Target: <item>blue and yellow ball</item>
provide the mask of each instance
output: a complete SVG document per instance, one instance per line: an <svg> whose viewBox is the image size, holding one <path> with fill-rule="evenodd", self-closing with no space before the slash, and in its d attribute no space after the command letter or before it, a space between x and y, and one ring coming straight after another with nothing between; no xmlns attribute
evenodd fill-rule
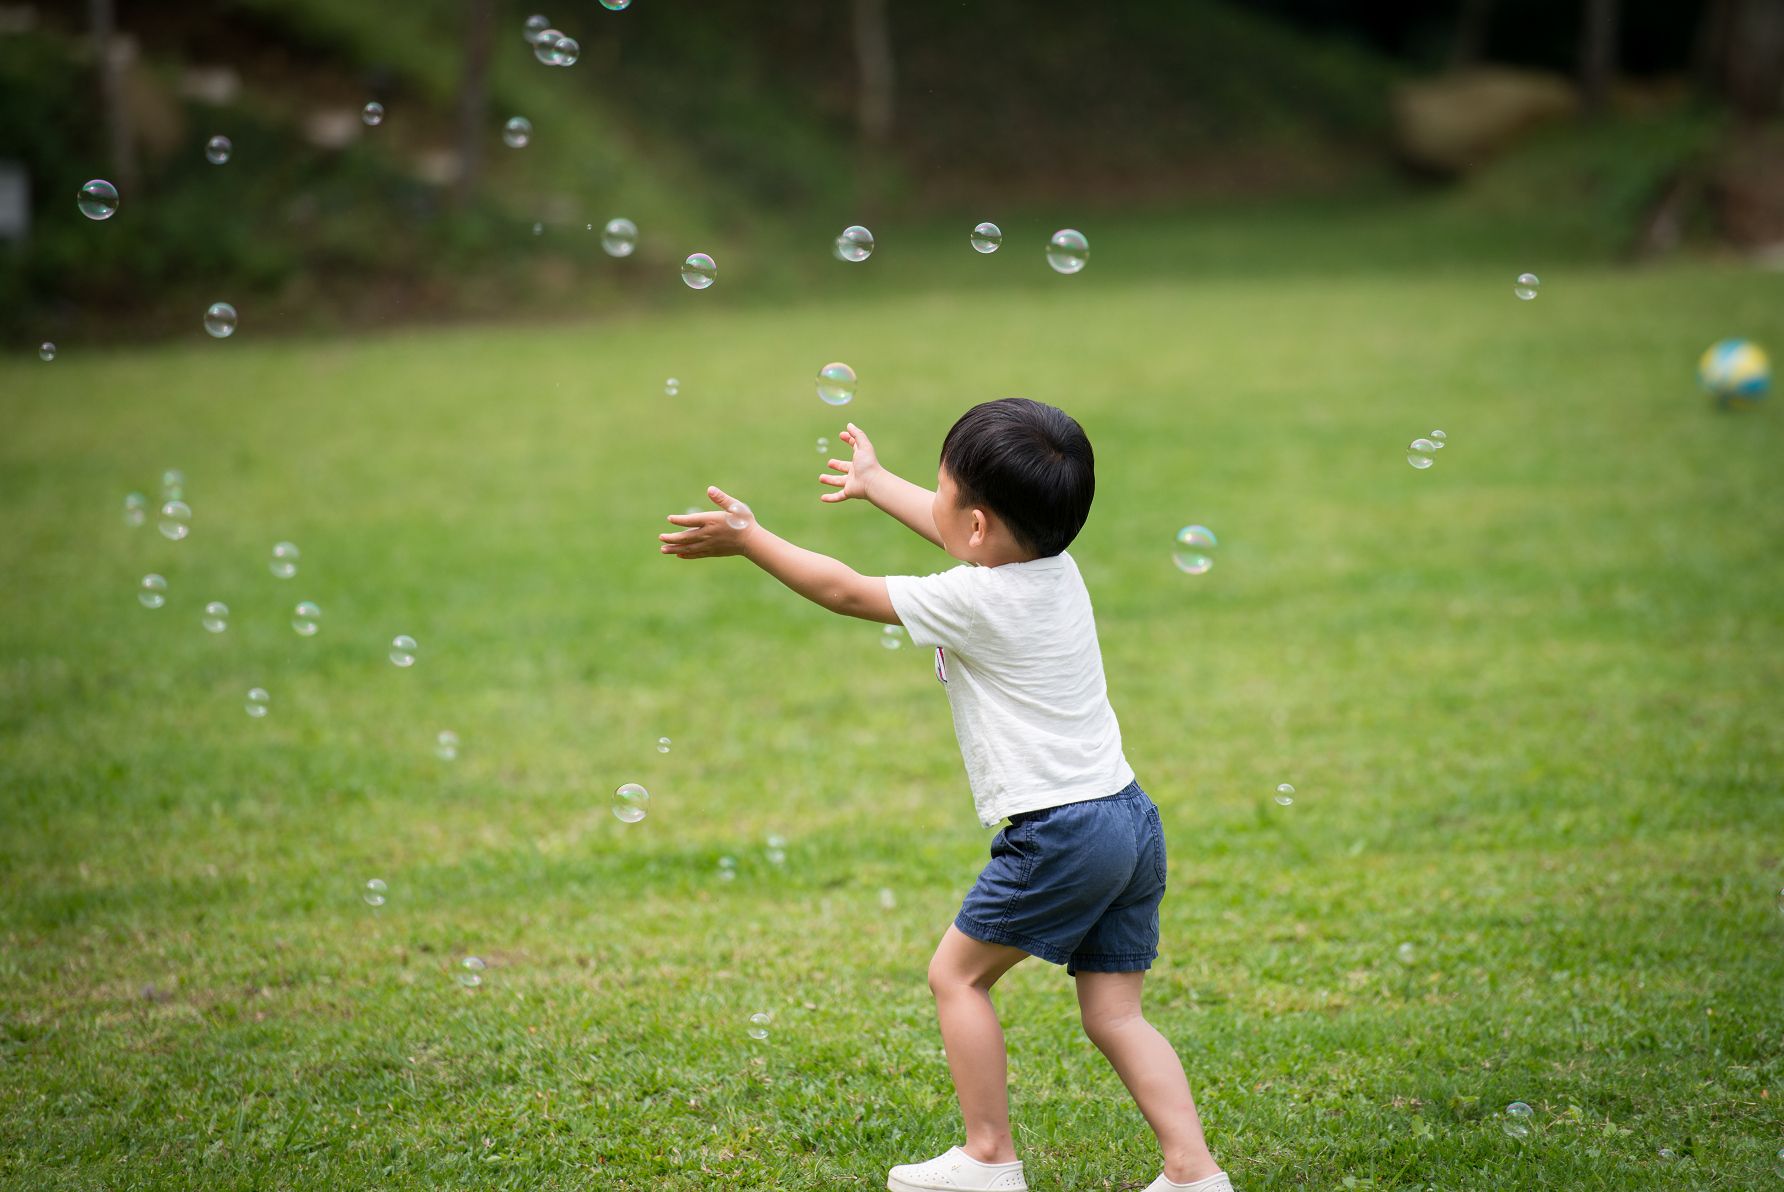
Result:
<svg viewBox="0 0 1784 1192"><path fill-rule="evenodd" d="M1732 338L1719 341L1708 348L1699 359L1698 378L1704 389L1721 408L1749 405L1765 397L1770 384L1770 366L1766 353L1753 342Z"/></svg>

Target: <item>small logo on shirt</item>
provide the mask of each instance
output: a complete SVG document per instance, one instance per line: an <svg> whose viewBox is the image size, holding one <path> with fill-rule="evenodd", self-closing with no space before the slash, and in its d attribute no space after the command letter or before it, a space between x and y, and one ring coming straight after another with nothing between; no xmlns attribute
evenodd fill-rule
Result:
<svg viewBox="0 0 1784 1192"><path fill-rule="evenodd" d="M945 685L948 683L945 651L943 647L937 646L935 650L935 671L938 681Z"/></svg>

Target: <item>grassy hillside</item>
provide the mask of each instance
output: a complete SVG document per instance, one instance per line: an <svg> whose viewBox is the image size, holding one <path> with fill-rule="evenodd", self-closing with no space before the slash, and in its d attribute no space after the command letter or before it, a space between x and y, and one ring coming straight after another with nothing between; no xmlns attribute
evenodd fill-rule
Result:
<svg viewBox="0 0 1784 1192"><path fill-rule="evenodd" d="M1783 1119L1778 796L1783 760L1777 411L1713 416L1692 390L1696 353L1724 334L1781 342L1772 283L1701 266L1633 275L1533 261L1442 269L1295 267L1296 231L1199 223L1174 242L1226 246L1221 269L1158 269L1151 251L1167 232L1091 228L1092 264L1073 279L1046 273L1030 238L964 265L1023 282L914 292L864 268L822 299L783 308L730 278L692 295L666 278L663 310L609 323L267 343L245 320L236 339L0 364L0 1179L7 1187L877 1187L887 1165L934 1153L957 1139L923 963L983 856L944 708L922 654L789 597L745 565L657 557L652 535L717 481L748 500L767 525L870 571L930 571L947 560L866 508L816 503L814 439L856 419L892 465L923 478L942 433L965 405L1018 392L1061 403L1084 420L1102 473L1093 520L1074 549L1097 603L1113 701L1173 850L1152 1018L1178 1042L1219 1153L1243 1188L1756 1187L1773 1178ZM1000 987L1014 1074L1014 1112L1032 1186L1141 1188L1157 1171L1143 1125L1077 1030L1068 979L1034 961ZM195 529L187 542L118 522L118 503L182 467ZM1172 568L1176 528L1200 520L1221 535L1214 571L1200 579ZM846 410L823 406L810 377L825 360L852 363L862 381ZM648 819L625 826L609 813L610 791L627 780L653 792ZM1410 437L1442 427L1450 445L1427 473L1402 459ZM1534 303L1512 299L1510 276L1535 263L1547 283ZM288 628L291 605L317 600L325 611L315 638ZM420 661L399 671L384 658L399 632L420 640ZM268 574L275 541L302 547L299 574ZM1535 1109L1522 1141L1498 1124L1508 1102ZM166 607L145 609L138 579L164 573ZM263 721L243 714L244 692L262 685L273 701ZM198 622L206 601L232 610L228 632ZM487 962L474 990L455 981L463 957ZM435 734L455 730L462 753L446 763ZM746 1033L752 1013L772 1014L770 1038ZM1292 782L1296 803L1278 807L1271 789Z"/></svg>

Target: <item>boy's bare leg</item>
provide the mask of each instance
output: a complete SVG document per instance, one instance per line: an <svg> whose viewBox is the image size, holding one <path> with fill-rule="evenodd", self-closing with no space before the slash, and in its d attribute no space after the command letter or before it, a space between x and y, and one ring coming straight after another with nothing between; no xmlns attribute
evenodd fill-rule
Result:
<svg viewBox="0 0 1784 1192"><path fill-rule="evenodd" d="M1007 1065L1003 1033L989 996L990 987L1008 970L1029 955L1021 949L976 941L950 924L930 963L927 978L935 998L945 1050L965 1125L965 1153L983 1163L1008 1163L1017 1159L1009 1125L1007 1095Z"/></svg>
<svg viewBox="0 0 1784 1192"><path fill-rule="evenodd" d="M1140 1007L1144 972L1080 972L1075 976L1083 1026L1088 1036L1114 1067L1157 1137L1163 1154L1165 1179L1179 1184L1209 1177L1221 1170L1208 1151L1199 1118L1181 1063L1172 1045L1144 1018Z"/></svg>

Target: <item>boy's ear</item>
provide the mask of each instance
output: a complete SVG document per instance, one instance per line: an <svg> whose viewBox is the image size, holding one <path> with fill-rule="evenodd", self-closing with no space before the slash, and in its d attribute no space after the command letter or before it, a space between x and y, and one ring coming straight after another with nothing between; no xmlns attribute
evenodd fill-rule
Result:
<svg viewBox="0 0 1784 1192"><path fill-rule="evenodd" d="M990 529L990 519L986 511L979 507L974 506L971 511L971 533L969 537L970 544L976 546L982 544L988 536Z"/></svg>

